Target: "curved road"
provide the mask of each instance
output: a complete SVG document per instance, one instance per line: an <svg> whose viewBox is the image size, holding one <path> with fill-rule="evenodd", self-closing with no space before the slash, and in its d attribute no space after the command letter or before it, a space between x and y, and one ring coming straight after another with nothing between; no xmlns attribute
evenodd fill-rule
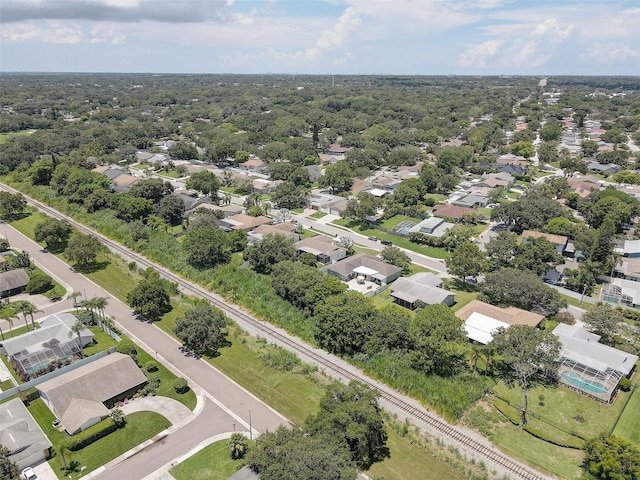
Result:
<svg viewBox="0 0 640 480"><path fill-rule="evenodd" d="M490 470L494 469L499 473L530 480L537 480L547 478L538 472L512 459L498 450L485 439L475 432L459 427L450 426L446 421L425 409L415 400L399 394L390 388L373 380L360 371L340 359L308 345L278 328L260 321L248 315L236 306L227 304L221 297L191 282L185 280L166 269L129 250L117 243L47 206L25 197L32 204L49 215L59 218L64 218L81 231L95 235L109 248L126 259L135 261L142 267L151 266L167 279L178 283L183 291L207 299L220 308L245 330L254 335L259 334L268 340L295 352L305 360L320 365L328 374L341 379L356 379L378 390L381 394L381 403L383 407L399 414L401 418L408 418L438 438L460 449L471 457L484 462ZM156 342L161 343L159 336L176 345L175 341L163 332L149 325L145 325L148 329L145 334L153 337ZM199 368L193 366L206 364L189 358L184 371L180 365L175 365L193 378L189 372ZM0 183L1 188L13 192L17 191ZM201 384L208 392L210 387ZM194 378L199 383L199 378Z"/></svg>

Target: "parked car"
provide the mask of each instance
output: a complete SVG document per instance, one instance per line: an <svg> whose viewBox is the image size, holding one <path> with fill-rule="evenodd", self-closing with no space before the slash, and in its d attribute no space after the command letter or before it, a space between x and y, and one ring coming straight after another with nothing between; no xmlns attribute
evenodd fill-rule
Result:
<svg viewBox="0 0 640 480"><path fill-rule="evenodd" d="M23 470L21 474L24 479L27 480L38 480L38 478L34 471L31 467L28 467Z"/></svg>
<svg viewBox="0 0 640 480"><path fill-rule="evenodd" d="M373 236L369 236L368 239L372 241L376 241L378 240L377 237Z"/></svg>
<svg viewBox="0 0 640 480"><path fill-rule="evenodd" d="M381 243L383 245L388 246L394 244L390 241L386 240L382 240Z"/></svg>

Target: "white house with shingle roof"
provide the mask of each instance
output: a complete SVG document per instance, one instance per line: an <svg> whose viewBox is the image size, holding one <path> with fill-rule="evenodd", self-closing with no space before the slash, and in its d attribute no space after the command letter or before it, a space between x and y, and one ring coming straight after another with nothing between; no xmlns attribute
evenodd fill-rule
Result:
<svg viewBox="0 0 640 480"><path fill-rule="evenodd" d="M148 379L135 363L130 356L115 352L43 383L37 387L43 400L61 422L68 434L74 434L86 429L95 424L109 415L109 408L118 401L136 392Z"/></svg>
<svg viewBox="0 0 640 480"><path fill-rule="evenodd" d="M48 456L52 444L19 398L16 398L7 402L0 404L0 444L9 450L9 460L17 465L19 470L45 460Z"/></svg>

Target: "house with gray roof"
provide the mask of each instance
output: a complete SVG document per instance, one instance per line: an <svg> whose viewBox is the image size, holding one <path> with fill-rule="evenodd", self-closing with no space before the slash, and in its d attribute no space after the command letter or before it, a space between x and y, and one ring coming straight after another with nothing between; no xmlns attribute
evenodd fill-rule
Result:
<svg viewBox="0 0 640 480"><path fill-rule="evenodd" d="M489 200L487 196L473 193L470 193L459 198L453 199L450 203L453 205L463 207L472 208L475 206L485 207L488 204Z"/></svg>
<svg viewBox="0 0 640 480"><path fill-rule="evenodd" d="M409 232L413 233L414 232L438 238L442 236L446 231L454 226L454 224L450 222L446 222L444 219L437 217L430 217L420 222L409 229Z"/></svg>
<svg viewBox="0 0 640 480"><path fill-rule="evenodd" d="M421 305L443 304L451 307L455 302L455 294L442 288L442 280L434 274L427 272L421 272L409 277L403 277L396 280L390 287L391 292L390 295L396 304L412 310L416 309Z"/></svg>
<svg viewBox="0 0 640 480"><path fill-rule="evenodd" d="M0 298L2 298L17 294L23 291L29 281L29 277L24 269L16 269L6 272L0 273Z"/></svg>
<svg viewBox="0 0 640 480"><path fill-rule="evenodd" d="M78 322L77 318L72 313L57 313L40 322L40 328L25 333L16 337L3 340L0 349L0 353L5 353L9 359L16 362L19 372L28 375L35 376L46 371L52 363L62 364L74 361L74 357L79 354L81 349L93 342L94 335L86 326L77 333L72 330L73 326Z"/></svg>
<svg viewBox="0 0 640 480"><path fill-rule="evenodd" d="M553 334L557 336L561 343L562 347L558 361L558 378L560 382L572 388L604 401L610 402L622 378L631 376L639 356L599 343L600 336L575 325L571 326L561 323L553 330Z"/></svg>
<svg viewBox="0 0 640 480"><path fill-rule="evenodd" d="M45 382L37 386L42 399L56 416L69 434L73 435L94 425L109 415L109 409L118 402L133 395L148 380L130 356L121 353L115 352Z"/></svg>
<svg viewBox="0 0 640 480"><path fill-rule="evenodd" d="M318 236L306 238L295 243L296 253L298 256L303 253L308 253L314 256L317 262L324 264L335 263L343 259L347 256L347 251L345 248L335 244L333 239L330 238L323 235L318 235Z"/></svg>
<svg viewBox="0 0 640 480"><path fill-rule="evenodd" d="M370 282L379 286L383 286L395 280L401 276L402 269L398 267L385 262L377 257L364 253L360 253L344 259L338 262L325 267L326 272L339 278L344 282L349 283L349 281L360 278L364 281Z"/></svg>
<svg viewBox="0 0 640 480"><path fill-rule="evenodd" d="M52 444L19 398L0 404L0 444L9 450L9 460L21 470L45 460L49 455Z"/></svg>

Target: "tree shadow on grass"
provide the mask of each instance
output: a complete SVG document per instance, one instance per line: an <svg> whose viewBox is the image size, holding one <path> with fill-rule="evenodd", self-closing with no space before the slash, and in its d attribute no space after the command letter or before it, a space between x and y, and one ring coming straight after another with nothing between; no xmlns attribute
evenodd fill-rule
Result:
<svg viewBox="0 0 640 480"><path fill-rule="evenodd" d="M471 284L463 281L457 278L452 278L449 285L452 289L460 291L469 292L475 292L479 291L478 285Z"/></svg>
<svg viewBox="0 0 640 480"><path fill-rule="evenodd" d="M73 268L78 272L84 274L88 274L103 270L109 266L110 262L106 261L100 262L94 262L87 264L76 264Z"/></svg>
<svg viewBox="0 0 640 480"><path fill-rule="evenodd" d="M46 249L51 253L55 255L63 253L66 250L67 246L67 242L63 242L63 243L51 245L47 245Z"/></svg>

